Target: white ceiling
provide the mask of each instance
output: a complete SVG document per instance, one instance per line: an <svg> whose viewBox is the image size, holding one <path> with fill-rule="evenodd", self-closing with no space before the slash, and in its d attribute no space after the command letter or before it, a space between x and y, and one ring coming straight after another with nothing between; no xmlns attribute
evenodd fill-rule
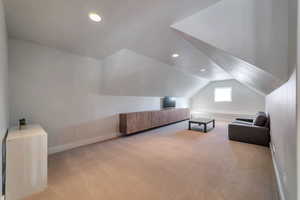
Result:
<svg viewBox="0 0 300 200"><path fill-rule="evenodd" d="M123 49L127 49L139 55L154 59L187 73L212 81L236 78L236 73L222 63L216 61L218 56L234 61L238 61L244 65L239 65L239 70L250 72L259 72L246 74L243 76L251 76L251 84L244 80L245 84L265 94L273 90L282 81L277 81L277 77L271 76L277 74L285 76L285 70L282 70L282 63L275 60L284 61L286 50L285 46L271 55L265 54L271 50L286 44L285 40L277 40L285 36L285 32L272 36L271 41L266 39L270 36L263 34L267 28L267 33L272 33L286 23L286 7L282 0L267 0L262 4L257 0L244 0L242 4L240 0L124 0L120 1L106 0L28 0L24 1L16 0L4 0L9 37L34 42L47 46L64 50L81 55L100 59L104 59ZM213 54L205 48L199 48L199 42L192 42L189 38L183 37L175 29L192 36L196 40L203 41L211 47L215 49ZM88 16L89 12L98 12L104 21L98 24L89 20ZM277 20L274 25L272 19L280 19L281 14L285 14L283 20ZM179 53L180 57L175 59L170 56L174 53ZM260 69L256 71L255 64L260 64ZM246 33L251 33L249 41ZM277 62L280 67L273 68ZM245 7L249 10L245 13ZM205 73L200 71L206 69ZM265 68L268 72L264 73Z"/></svg>
<svg viewBox="0 0 300 200"><path fill-rule="evenodd" d="M269 94L270 93L284 83L284 81L269 73L243 60L231 55L228 53L212 46L195 38L191 37L191 36L184 33L181 33L184 38L185 38L207 55L211 58L211 60L228 72L232 77L250 88L263 95Z"/></svg>
<svg viewBox="0 0 300 200"><path fill-rule="evenodd" d="M220 0L140 0L125 0L121 1L105 0L38 0L28 0L24 1L16 0L4 0L9 36L13 38L31 41L47 46L65 50L80 55L103 59L122 49L129 49L135 52L176 67L209 80L220 80L232 78L224 70L212 63L208 57L204 55L192 46L169 27L176 22L194 14L218 2ZM98 24L90 21L87 14L92 11L99 13L104 20ZM175 60L170 56L174 53L178 53L182 56ZM199 70L203 68L208 69L204 74Z"/></svg>
<svg viewBox="0 0 300 200"><path fill-rule="evenodd" d="M287 77L288 55L288 13L288 1L276 0L223 0L206 9L173 24L172 27L226 52L268 72L280 79L285 80Z"/></svg>
<svg viewBox="0 0 300 200"><path fill-rule="evenodd" d="M164 96L187 97L191 97L209 83L208 81L178 70L171 66L145 56L138 54L137 53L127 49L123 49L105 59L104 59L102 67L101 86L101 94L119 96Z"/></svg>
<svg viewBox="0 0 300 200"><path fill-rule="evenodd" d="M234 78L245 85L263 94L268 94L278 87L287 80L288 68L288 23L288 2L280 0L244 0L223 0L203 10L170 26L179 33L196 48L210 58L210 60L227 72Z"/></svg>

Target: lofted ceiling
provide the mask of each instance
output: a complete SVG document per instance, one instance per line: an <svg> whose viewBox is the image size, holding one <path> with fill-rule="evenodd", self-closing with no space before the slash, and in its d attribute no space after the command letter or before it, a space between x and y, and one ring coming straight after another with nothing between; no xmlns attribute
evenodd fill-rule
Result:
<svg viewBox="0 0 300 200"><path fill-rule="evenodd" d="M288 51L289 47L288 43L288 14L288 1L274 0L264 0L263 2L259 0L223 0L193 15L175 23L171 27L180 34L195 47L210 58L216 64L227 72L238 81L262 94L268 94L281 85L287 79L288 69Z"/></svg>
<svg viewBox="0 0 300 200"><path fill-rule="evenodd" d="M53 0L49 1L45 0L28 0L24 1L16 0L4 0L9 36L21 39L37 42L48 46L66 50L83 55L98 58L104 58L114 53L123 48L131 49L151 57L171 63L170 56L174 51L180 50L182 41L177 39L180 38L169 29L170 25L207 7L219 0L188 0L184 1L178 0L125 0L121 1L105 0ZM88 16L89 12L94 12L99 13L103 19L102 23L97 24L89 20Z"/></svg>
<svg viewBox="0 0 300 200"><path fill-rule="evenodd" d="M269 49L276 49L281 45L287 45L285 40L275 41L287 33L281 32L267 41L270 34L284 26L275 27L270 16L277 20L281 10L286 10L285 4L280 0L267 0L262 3L258 0L162 0L125 0L121 1L105 0L38 0L4 0L9 37L33 42L43 45L68 51L80 55L104 60L125 49L137 55L158 61L175 70L194 75L207 81L223 80L235 78L246 85L266 95L280 84L286 78L284 69L286 58L286 46L268 55ZM97 12L104 20L100 23L89 21L88 12ZM249 71L250 81L237 77L242 71L247 78ZM233 60L244 64L234 68L227 66L234 63ZM225 64L220 62L220 58L232 60ZM179 53L179 57L175 59L170 56L174 53ZM285 16L277 23L286 24Z"/></svg>
<svg viewBox="0 0 300 200"><path fill-rule="evenodd" d="M267 72L258 67L255 66L243 60L231 55L228 53L210 45L202 41L192 37L184 33L181 33L184 38L185 38L207 55L209 56L212 61L225 70L235 79L240 82L259 93L265 95L270 93L284 83L278 78L270 73Z"/></svg>
<svg viewBox="0 0 300 200"><path fill-rule="evenodd" d="M286 68L288 65L288 23L288 1L276 0L223 0L191 16L179 21L172 25L173 28L183 32L232 55L262 69L263 70L283 80L287 79L287 73Z"/></svg>
<svg viewBox="0 0 300 200"><path fill-rule="evenodd" d="M191 46L171 29L170 25L214 4L220 0L163 0L127 0L123 1L103 0L53 0L49 1L45 0L28 0L24 1L16 0L4 0L9 36L12 38L35 42L47 46L65 50L81 55L102 59L113 54L122 49L129 49L138 53L165 63L171 65L177 64L171 56L174 52L183 55L187 55L198 50ZM190 72L195 73L204 78L212 80L220 79L225 79L229 76L226 72L215 65L211 65L209 58L198 52L199 56L180 57L180 66L185 66L185 70L191 68L207 68L207 73L201 73L194 70ZM103 19L102 23L97 24L89 20L88 15L89 12L96 12L100 14Z"/></svg>
<svg viewBox="0 0 300 200"><path fill-rule="evenodd" d="M104 58L102 69L101 86L102 86L100 90L102 94L108 95L129 96L164 96L187 97L191 97L209 83L209 81L179 70L169 65L139 54L127 49L123 49L105 59Z"/></svg>

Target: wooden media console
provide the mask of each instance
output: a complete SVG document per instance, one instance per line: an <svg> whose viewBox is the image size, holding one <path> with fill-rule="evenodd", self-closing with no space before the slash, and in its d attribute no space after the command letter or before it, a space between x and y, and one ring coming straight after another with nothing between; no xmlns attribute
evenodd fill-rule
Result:
<svg viewBox="0 0 300 200"><path fill-rule="evenodd" d="M154 111L135 112L131 113L124 113L120 114L120 122L119 126L120 128L120 132L127 135L143 131L154 128L163 126L177 122L185 120L188 120L190 117L190 113L189 109L185 108L181 108L177 109L173 108L175 109L166 109Z"/></svg>

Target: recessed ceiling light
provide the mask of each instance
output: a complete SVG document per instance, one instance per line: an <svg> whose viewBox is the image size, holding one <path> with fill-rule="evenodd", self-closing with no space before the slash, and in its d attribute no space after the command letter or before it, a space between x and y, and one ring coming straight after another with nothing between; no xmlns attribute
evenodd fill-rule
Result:
<svg viewBox="0 0 300 200"><path fill-rule="evenodd" d="M171 56L174 58L180 57L179 56L179 54L176 54L176 53Z"/></svg>
<svg viewBox="0 0 300 200"><path fill-rule="evenodd" d="M199 71L204 72L206 71L206 69L202 69Z"/></svg>
<svg viewBox="0 0 300 200"><path fill-rule="evenodd" d="M89 12L89 17L92 21L96 22L100 22L102 19L97 13L91 12L90 14Z"/></svg>

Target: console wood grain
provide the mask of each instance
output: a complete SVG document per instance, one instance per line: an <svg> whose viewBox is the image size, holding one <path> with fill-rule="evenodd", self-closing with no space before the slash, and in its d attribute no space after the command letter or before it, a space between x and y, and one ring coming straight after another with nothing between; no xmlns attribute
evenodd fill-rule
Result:
<svg viewBox="0 0 300 200"><path fill-rule="evenodd" d="M130 134L158 127L185 120L189 119L190 115L190 113L189 109L188 109L182 108L184 109L168 109L153 111L136 112L132 113L124 113L120 114L120 122L119 126L120 128L120 132L124 134Z"/></svg>

